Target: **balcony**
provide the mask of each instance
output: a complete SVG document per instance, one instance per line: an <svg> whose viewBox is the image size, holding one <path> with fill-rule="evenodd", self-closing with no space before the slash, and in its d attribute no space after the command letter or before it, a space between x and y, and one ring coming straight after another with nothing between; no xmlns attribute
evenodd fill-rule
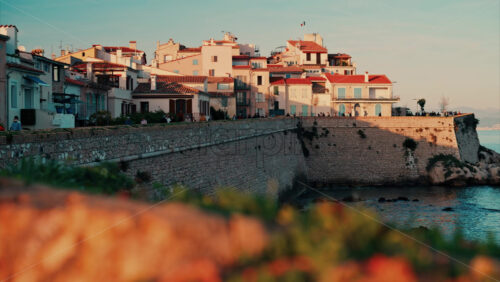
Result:
<svg viewBox="0 0 500 282"><path fill-rule="evenodd" d="M345 98L333 98L332 101L336 101L355 102L397 102L401 99L400 98L399 96L394 96L389 98L385 97L379 97L365 98L367 97L361 98L355 98L351 97Z"/></svg>
<svg viewBox="0 0 500 282"><path fill-rule="evenodd" d="M235 82L234 86L235 90L250 90L250 85L246 83L242 82L238 82L238 83Z"/></svg>
<svg viewBox="0 0 500 282"><path fill-rule="evenodd" d="M243 100L237 99L236 104L238 106L243 107L250 106L250 101L248 100Z"/></svg>

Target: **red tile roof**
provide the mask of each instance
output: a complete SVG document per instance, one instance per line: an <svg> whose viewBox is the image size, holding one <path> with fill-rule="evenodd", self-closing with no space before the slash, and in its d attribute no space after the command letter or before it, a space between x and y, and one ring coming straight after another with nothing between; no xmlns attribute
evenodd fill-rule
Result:
<svg viewBox="0 0 500 282"><path fill-rule="evenodd" d="M285 65L277 64L267 64L268 68L285 67L283 66Z"/></svg>
<svg viewBox="0 0 500 282"><path fill-rule="evenodd" d="M300 50L305 53L327 53L327 49L323 47L315 42L311 41L301 41L303 40L298 41L292 40L287 41L292 45L297 47L300 46Z"/></svg>
<svg viewBox="0 0 500 282"><path fill-rule="evenodd" d="M208 92L209 96L212 97L232 97L234 96L234 92Z"/></svg>
<svg viewBox="0 0 500 282"><path fill-rule="evenodd" d="M325 75L329 82L334 83L354 83L352 84L364 83L365 75L344 75L325 73ZM392 83L388 78L387 76L383 75L369 75L369 82L367 83L386 84L390 84Z"/></svg>
<svg viewBox="0 0 500 282"><path fill-rule="evenodd" d="M231 77L209 77L207 78L209 83L230 83L234 82L234 79Z"/></svg>
<svg viewBox="0 0 500 282"><path fill-rule="evenodd" d="M306 78L309 79L311 81L326 81L326 78L319 76L310 76Z"/></svg>
<svg viewBox="0 0 500 282"><path fill-rule="evenodd" d="M66 77L65 80L65 82L76 85L83 86L85 85L85 83L81 81L73 79Z"/></svg>
<svg viewBox="0 0 500 282"><path fill-rule="evenodd" d="M268 66L270 73L302 73L303 71L304 70L300 67L294 66L288 66L272 67L268 65Z"/></svg>
<svg viewBox="0 0 500 282"><path fill-rule="evenodd" d="M331 55L331 57L336 58L342 58L347 59L351 58L351 56L347 54L343 53L339 53L335 54L329 54L329 58Z"/></svg>
<svg viewBox="0 0 500 282"><path fill-rule="evenodd" d="M14 25L0 25L0 28L6 28L13 27L17 30L15 31L18 31L17 27Z"/></svg>
<svg viewBox="0 0 500 282"><path fill-rule="evenodd" d="M185 48L178 51L179 52L187 52L185 53L189 52L193 53L194 52L201 52L201 47L195 47L193 48Z"/></svg>
<svg viewBox="0 0 500 282"><path fill-rule="evenodd" d="M283 79L284 78L271 82L271 85L286 85L284 84L291 85L310 85L313 83L307 78L293 78Z"/></svg>
<svg viewBox="0 0 500 282"><path fill-rule="evenodd" d="M157 81L163 82L167 82L186 83L204 83L207 78L206 76L176 76L160 75L155 76L157 77Z"/></svg>
<svg viewBox="0 0 500 282"><path fill-rule="evenodd" d="M233 65L232 68L235 69L249 69L252 67L249 65Z"/></svg>
<svg viewBox="0 0 500 282"><path fill-rule="evenodd" d="M27 71L39 73L44 73L43 71L27 66L19 64L13 63L7 63L6 65L11 68L15 68Z"/></svg>
<svg viewBox="0 0 500 282"><path fill-rule="evenodd" d="M267 60L267 58L265 57L251 57L250 60Z"/></svg>
<svg viewBox="0 0 500 282"><path fill-rule="evenodd" d="M110 71L112 70L123 71L129 68L128 67L124 65L108 62L84 62L86 63L81 63L73 66L72 68L81 71L86 72L87 68L87 64L92 64L94 72L95 71Z"/></svg>
<svg viewBox="0 0 500 282"><path fill-rule="evenodd" d="M151 90L151 82L144 83L140 83L137 87L133 92L133 94L142 94L146 93L153 94L197 94L201 92L200 90L187 86L174 82L161 82L156 81L156 90Z"/></svg>
<svg viewBox="0 0 500 282"><path fill-rule="evenodd" d="M138 49L128 48L130 47L114 46L103 46L103 49L107 52L115 52L118 50L122 50L122 52L129 53L144 53L144 51ZM92 45L95 46L97 45Z"/></svg>
<svg viewBox="0 0 500 282"><path fill-rule="evenodd" d="M273 85L285 85L285 79L283 78L275 77L271 77L270 80L270 84Z"/></svg>
<svg viewBox="0 0 500 282"><path fill-rule="evenodd" d="M232 59L235 60L249 60L250 58L250 56L246 55L239 55L235 56L232 56Z"/></svg>
<svg viewBox="0 0 500 282"><path fill-rule="evenodd" d="M261 72L259 71L265 72L269 72L269 69L267 68L256 68L252 69L252 71L255 71L258 72L256 71Z"/></svg>

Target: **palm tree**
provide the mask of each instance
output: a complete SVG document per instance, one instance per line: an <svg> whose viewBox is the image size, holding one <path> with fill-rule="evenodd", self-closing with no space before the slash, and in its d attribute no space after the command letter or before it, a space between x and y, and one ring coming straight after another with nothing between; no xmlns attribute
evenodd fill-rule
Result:
<svg viewBox="0 0 500 282"><path fill-rule="evenodd" d="M421 108L421 112L423 113L424 112L424 108L426 101L426 100L422 98L418 100L417 103Z"/></svg>

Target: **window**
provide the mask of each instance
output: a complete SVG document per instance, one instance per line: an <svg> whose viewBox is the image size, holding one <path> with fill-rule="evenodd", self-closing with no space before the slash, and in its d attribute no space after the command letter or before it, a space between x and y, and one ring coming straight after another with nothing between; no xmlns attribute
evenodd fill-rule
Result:
<svg viewBox="0 0 500 282"><path fill-rule="evenodd" d="M38 61L35 61L35 68L41 70L42 68L42 63Z"/></svg>
<svg viewBox="0 0 500 282"><path fill-rule="evenodd" d="M53 65L53 81L58 82L60 80L59 71L59 66L57 65Z"/></svg>
<svg viewBox="0 0 500 282"><path fill-rule="evenodd" d="M43 64L44 70L44 71L48 73L50 70L50 65L48 64Z"/></svg>
<svg viewBox="0 0 500 282"><path fill-rule="evenodd" d="M291 76L291 74L287 74L286 73L285 78L290 78Z"/></svg>
<svg viewBox="0 0 500 282"><path fill-rule="evenodd" d="M302 105L302 116L307 116L308 114L308 106L306 105Z"/></svg>
<svg viewBox="0 0 500 282"><path fill-rule="evenodd" d="M375 107L375 116L379 116L383 115L381 113L381 104L376 104Z"/></svg>
<svg viewBox="0 0 500 282"><path fill-rule="evenodd" d="M212 62L217 62L218 61L218 57L216 56L212 56Z"/></svg>
<svg viewBox="0 0 500 282"><path fill-rule="evenodd" d="M82 52L82 56L85 57L85 52Z"/></svg>
<svg viewBox="0 0 500 282"><path fill-rule="evenodd" d="M295 105L291 105L290 108L290 113L291 115L295 115L296 113L296 106Z"/></svg>
<svg viewBox="0 0 500 282"><path fill-rule="evenodd" d="M257 93L256 100L256 102L265 102L265 99L263 94L261 93Z"/></svg>
<svg viewBox="0 0 500 282"><path fill-rule="evenodd" d="M246 102L246 93L244 92L237 92L237 103L240 104L245 104Z"/></svg>
<svg viewBox="0 0 500 282"><path fill-rule="evenodd" d="M361 88L354 88L354 98L361 99Z"/></svg>
<svg viewBox="0 0 500 282"><path fill-rule="evenodd" d="M173 72L178 74L179 72L179 70L173 70L175 71Z"/></svg>
<svg viewBox="0 0 500 282"><path fill-rule="evenodd" d="M210 69L209 72L209 76L215 76L215 70L214 69Z"/></svg>
<svg viewBox="0 0 500 282"><path fill-rule="evenodd" d="M193 65L198 65L198 60L197 59L193 59L192 62Z"/></svg>
<svg viewBox="0 0 500 282"><path fill-rule="evenodd" d="M17 108L18 103L17 102L17 83L13 82L12 81L11 88L11 107L13 108Z"/></svg>
<svg viewBox="0 0 500 282"><path fill-rule="evenodd" d="M263 116L265 115L264 110L263 108L257 108L257 112L256 110L257 115L262 117Z"/></svg>
<svg viewBox="0 0 500 282"><path fill-rule="evenodd" d="M149 112L149 102L140 102L140 107L141 113L145 113Z"/></svg>
<svg viewBox="0 0 500 282"><path fill-rule="evenodd" d="M130 88L130 83L131 77L128 75L127 74L126 81L126 90L130 90L131 86Z"/></svg>
<svg viewBox="0 0 500 282"><path fill-rule="evenodd" d="M218 83L217 85L217 89L220 90L228 90L230 88L229 85L230 84Z"/></svg>
<svg viewBox="0 0 500 282"><path fill-rule="evenodd" d="M227 107L228 105L228 97L224 96L222 97L221 98L221 106L223 107Z"/></svg>
<svg viewBox="0 0 500 282"><path fill-rule="evenodd" d="M262 76L257 76L257 85L262 85Z"/></svg>
<svg viewBox="0 0 500 282"><path fill-rule="evenodd" d="M262 64L258 62L252 62L252 68L262 68Z"/></svg>
<svg viewBox="0 0 500 282"><path fill-rule="evenodd" d="M306 59L307 61L311 61L311 53L307 53L306 55Z"/></svg>
<svg viewBox="0 0 500 282"><path fill-rule="evenodd" d="M165 55L164 58L164 62L166 62L172 60L172 56L170 55Z"/></svg>
<svg viewBox="0 0 500 282"><path fill-rule="evenodd" d="M198 71L196 70L194 70L193 73L194 76L198 76Z"/></svg>
<svg viewBox="0 0 500 282"><path fill-rule="evenodd" d="M274 86L274 95L279 95L279 87L278 86Z"/></svg>
<svg viewBox="0 0 500 282"><path fill-rule="evenodd" d="M343 88L338 88L338 98L340 99L345 98L345 90L347 89Z"/></svg>

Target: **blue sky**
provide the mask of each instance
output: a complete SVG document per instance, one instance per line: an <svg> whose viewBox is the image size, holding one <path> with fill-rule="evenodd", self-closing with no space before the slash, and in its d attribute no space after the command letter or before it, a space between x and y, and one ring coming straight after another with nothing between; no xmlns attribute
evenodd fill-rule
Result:
<svg viewBox="0 0 500 282"><path fill-rule="evenodd" d="M145 50L150 60L157 40L164 42L171 38L188 46L199 46L202 39L220 38L223 30L234 32L242 43L255 43L261 47L261 53L266 56L274 48L285 44L287 40L302 37L303 33L316 32L321 34L330 52L348 52L357 64L359 73L367 72L387 74L395 83L394 94L401 96L401 104L416 108L413 98L426 98L430 110L437 109L440 98L444 95L450 98L451 106L457 108L470 107L481 109L500 110L500 0L462 1L458 0L422 1L360 1L356 0L326 1L283 0L273 1L225 1L95 0L64 1L60 0L40 1L28 0L0 0L0 24L16 24L20 30L20 44L30 49L42 46L48 54L52 50L58 54L60 41L74 48L85 48L96 43L107 45L127 45L129 40L137 40L139 48ZM301 21L306 21L305 29L300 27Z"/></svg>

